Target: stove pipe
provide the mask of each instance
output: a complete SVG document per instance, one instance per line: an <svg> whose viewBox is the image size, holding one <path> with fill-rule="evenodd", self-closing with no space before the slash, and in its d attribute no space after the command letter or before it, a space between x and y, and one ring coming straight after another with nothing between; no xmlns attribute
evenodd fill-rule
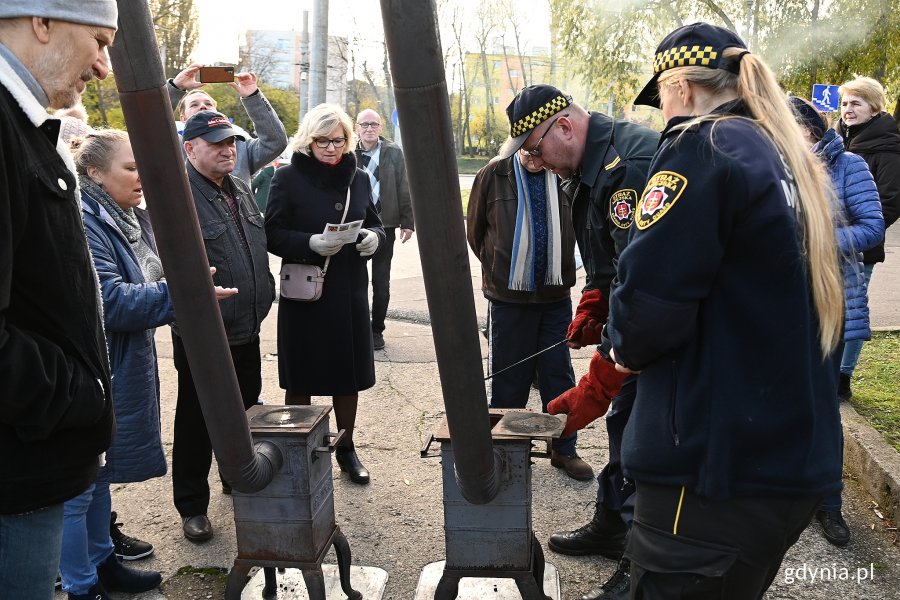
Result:
<svg viewBox="0 0 900 600"><path fill-rule="evenodd" d="M110 53L129 135L147 201L159 251L210 439L224 477L236 490L249 493L265 489L282 465L282 455L275 444L262 442L253 446L213 284L183 161L147 1L119 0L119 28Z"/></svg>
<svg viewBox="0 0 900 600"><path fill-rule="evenodd" d="M501 458L492 444L475 310L451 125L450 109L434 0L380 0L412 201L418 233L417 237L449 430L454 446L457 484L464 498L472 504L486 504L498 494Z"/></svg>

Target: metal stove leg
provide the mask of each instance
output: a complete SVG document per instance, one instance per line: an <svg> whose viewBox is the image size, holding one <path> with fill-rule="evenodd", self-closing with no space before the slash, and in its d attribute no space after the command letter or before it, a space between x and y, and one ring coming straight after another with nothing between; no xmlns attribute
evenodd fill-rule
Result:
<svg viewBox="0 0 900 600"><path fill-rule="evenodd" d="M515 582L523 600L550 600L543 592L542 588L537 584L531 576L527 576L522 578L516 578Z"/></svg>
<svg viewBox="0 0 900 600"><path fill-rule="evenodd" d="M263 569L264 573L265 583L262 593L262 597L266 600L277 600L277 576L274 567L267 567Z"/></svg>
<svg viewBox="0 0 900 600"><path fill-rule="evenodd" d="M336 526L333 538L333 544L337 558L341 587L344 593L348 596L349 600L362 600L362 594L352 588L350 579L351 551L346 538L343 534L338 526Z"/></svg>
<svg viewBox="0 0 900 600"><path fill-rule="evenodd" d="M460 576L449 573L445 570L435 590L434 600L455 600L458 595L458 591Z"/></svg>
<svg viewBox="0 0 900 600"><path fill-rule="evenodd" d="M303 569L302 573L306 586L309 600L326 600L324 576L320 566L318 569Z"/></svg>
<svg viewBox="0 0 900 600"><path fill-rule="evenodd" d="M225 600L240 600L242 592L247 583L249 572L251 568L250 564L236 559L234 565L228 575L225 593Z"/></svg>
<svg viewBox="0 0 900 600"><path fill-rule="evenodd" d="M545 566L545 559L541 545L537 538L533 534L532 547L532 561L534 578L540 590L542 590L543 586ZM545 600L550 600L550 598L544 595Z"/></svg>

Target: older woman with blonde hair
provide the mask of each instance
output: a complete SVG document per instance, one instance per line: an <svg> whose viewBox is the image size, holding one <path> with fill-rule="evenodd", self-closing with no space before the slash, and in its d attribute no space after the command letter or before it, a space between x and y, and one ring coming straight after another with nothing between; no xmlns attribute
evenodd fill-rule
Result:
<svg viewBox="0 0 900 600"><path fill-rule="evenodd" d="M374 353L369 317L367 260L374 254L385 235L376 209L372 203L370 180L357 166L353 125L348 115L336 105L320 104L306 114L289 146L293 152L290 164L276 171L271 184L265 222L269 251L283 258L283 264L311 264L326 269L321 297L313 302L290 299L282 291L278 319L278 353L280 386L285 390L285 405L310 405L312 396L331 396L338 428L345 430L344 440L336 450L337 462L355 484L369 483L369 474L356 455L353 437L359 393L375 384ZM358 238L353 244L331 240L324 235L325 225L363 221Z"/></svg>

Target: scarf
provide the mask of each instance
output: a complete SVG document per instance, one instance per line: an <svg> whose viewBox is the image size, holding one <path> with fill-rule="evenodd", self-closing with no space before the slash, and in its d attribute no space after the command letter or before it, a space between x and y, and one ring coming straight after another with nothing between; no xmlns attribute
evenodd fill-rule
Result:
<svg viewBox="0 0 900 600"><path fill-rule="evenodd" d="M526 291L531 292L535 290L535 252L546 252L546 274L543 284L550 285L562 285L561 262L561 234L557 180L556 176L548 170L544 172L546 192L545 194L547 242L544 248L535 248L535 225L532 221L532 206L526 178L526 172L518 160L513 160L518 202L515 233L513 243L508 287L512 290Z"/></svg>
<svg viewBox="0 0 900 600"><path fill-rule="evenodd" d="M372 150L362 150L362 160L363 166L369 177L372 190L373 204L378 205L380 196L380 174L379 169L381 142L380 139Z"/></svg>
<svg viewBox="0 0 900 600"><path fill-rule="evenodd" d="M122 209L103 188L87 177L81 177L81 188L99 203L113 219L116 225L125 236L128 241L132 244L136 243L141 237L141 228L133 209Z"/></svg>

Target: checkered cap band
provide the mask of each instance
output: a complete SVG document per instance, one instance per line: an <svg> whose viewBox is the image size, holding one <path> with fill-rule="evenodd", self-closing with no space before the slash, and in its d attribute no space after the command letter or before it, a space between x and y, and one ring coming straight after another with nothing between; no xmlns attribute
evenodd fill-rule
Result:
<svg viewBox="0 0 900 600"><path fill-rule="evenodd" d="M658 73L673 68L687 66L714 66L710 64L717 60L719 53L714 50L712 46L704 46L694 45L692 46L681 46L669 49L665 51L657 53L654 62L654 73Z"/></svg>
<svg viewBox="0 0 900 600"><path fill-rule="evenodd" d="M511 129L511 137L515 138L535 128L535 127L566 107L571 103L571 98L565 96L559 95L546 103L528 115L521 118L512 124Z"/></svg>

